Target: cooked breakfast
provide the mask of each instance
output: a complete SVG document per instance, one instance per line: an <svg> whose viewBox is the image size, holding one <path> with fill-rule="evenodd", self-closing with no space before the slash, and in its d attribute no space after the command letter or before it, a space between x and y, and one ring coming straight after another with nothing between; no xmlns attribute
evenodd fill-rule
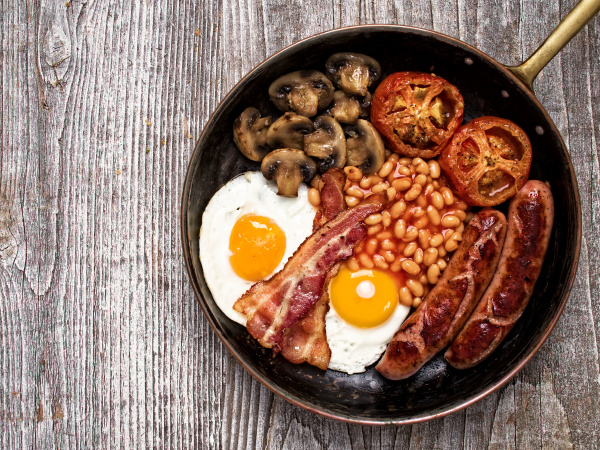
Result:
<svg viewBox="0 0 600 450"><path fill-rule="evenodd" d="M468 368L482 361L502 342L526 307L541 269L552 229L553 207L550 188L540 181L527 181L533 152L525 131L511 121L491 116L477 118L461 126L465 105L458 88L437 75L418 72L395 72L378 82L382 74L380 63L360 53L335 53L320 69L293 71L274 80L266 93L279 114L268 115L248 104L233 124L233 141L244 156L260 164L260 170L235 177L214 195L203 214L200 236L200 257L209 289L223 314L245 327L260 344L293 363L303 363L351 374L363 372L377 361L376 370L390 380L409 378L441 350L452 367ZM509 204L508 219L494 206Z"/></svg>

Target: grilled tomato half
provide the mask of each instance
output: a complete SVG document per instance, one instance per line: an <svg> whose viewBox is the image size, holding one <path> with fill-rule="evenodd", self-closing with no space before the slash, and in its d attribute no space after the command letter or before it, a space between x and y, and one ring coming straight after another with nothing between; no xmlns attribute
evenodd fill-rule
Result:
<svg viewBox="0 0 600 450"><path fill-rule="evenodd" d="M398 72L390 75L379 84L373 96L371 110L371 121L384 138L388 147L395 152L410 157L432 158L438 155L447 144L462 121L464 108L464 101L458 89L443 78L430 74L419 72Z"/></svg>
<svg viewBox="0 0 600 450"><path fill-rule="evenodd" d="M452 190L466 202L474 206L492 206L500 204L517 193L529 176L532 158L532 149L530 141L525 132L516 124L506 119L489 116L485 116L473 120L459 128L448 145L442 152L439 158L439 162Z"/></svg>

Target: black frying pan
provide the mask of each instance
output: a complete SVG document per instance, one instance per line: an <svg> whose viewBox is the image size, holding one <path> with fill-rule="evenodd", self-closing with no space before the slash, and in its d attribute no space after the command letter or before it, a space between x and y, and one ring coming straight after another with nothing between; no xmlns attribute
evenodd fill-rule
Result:
<svg viewBox="0 0 600 450"><path fill-rule="evenodd" d="M581 214L579 193L573 168L565 145L554 123L533 94L530 86L538 72L554 55L600 8L599 0L584 0L527 62L516 68L505 67L473 47L452 38L433 32L414 28L388 25L359 26L329 31L298 42L270 57L241 80L225 98L209 120L191 158L183 191L181 224L184 255L191 283L207 319L228 349L252 375L270 389L292 403L329 417L364 424L407 424L426 420L453 412L475 402L501 386L517 373L539 348L550 333L564 307L575 276L579 255L581 235ZM433 72L457 86L465 99L465 121L484 115L494 115L512 120L524 129L532 141L534 155L530 178L550 182L557 212L550 247L532 298L522 317L500 347L484 362L472 369L460 371L452 368L438 355L414 376L404 381L388 381L371 368L365 373L351 376L332 371L324 372L312 366L292 364L258 345L243 327L229 320L216 306L204 279L199 254L198 239L202 213L212 195L233 176L248 170L259 170L259 165L248 160L240 154L232 140L232 122L248 106L255 106L265 115L281 115L270 102L267 92L270 83L282 74L304 68L323 70L327 56L339 51L350 51L368 54L382 63L383 76L402 70Z"/></svg>

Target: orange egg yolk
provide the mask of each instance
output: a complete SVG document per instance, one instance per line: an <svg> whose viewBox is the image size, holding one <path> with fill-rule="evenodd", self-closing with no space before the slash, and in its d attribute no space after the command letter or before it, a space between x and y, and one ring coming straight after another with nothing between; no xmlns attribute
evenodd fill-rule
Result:
<svg viewBox="0 0 600 450"><path fill-rule="evenodd" d="M330 287L330 297L331 305L343 320L352 325L363 328L373 327L383 323L391 316L398 303L398 289L393 279L385 272L374 270L363 270L352 272L343 266L337 275L332 281Z"/></svg>
<svg viewBox="0 0 600 450"><path fill-rule="evenodd" d="M284 256L286 245L286 238L284 232L271 218L251 214L240 217L234 225L230 236L229 247L231 252L230 261L232 268L239 277L249 281L259 281L271 274L279 264Z"/></svg>

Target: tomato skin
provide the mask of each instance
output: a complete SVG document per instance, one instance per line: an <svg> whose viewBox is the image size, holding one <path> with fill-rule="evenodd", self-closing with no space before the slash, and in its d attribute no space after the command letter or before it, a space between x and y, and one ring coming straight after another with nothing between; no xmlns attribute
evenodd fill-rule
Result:
<svg viewBox="0 0 600 450"><path fill-rule="evenodd" d="M410 157L432 158L438 155L450 140L453 134L462 122L464 109L464 100L457 88L441 77L421 72L398 72L390 75L381 82L373 94L371 110L371 121L383 137L388 147L395 152Z"/></svg>
<svg viewBox="0 0 600 450"><path fill-rule="evenodd" d="M525 132L516 124L506 119L490 116L485 116L473 120L459 128L448 145L442 152L438 160L452 190L467 203L473 206L495 206L515 195L528 179L532 158L532 149L530 141Z"/></svg>

